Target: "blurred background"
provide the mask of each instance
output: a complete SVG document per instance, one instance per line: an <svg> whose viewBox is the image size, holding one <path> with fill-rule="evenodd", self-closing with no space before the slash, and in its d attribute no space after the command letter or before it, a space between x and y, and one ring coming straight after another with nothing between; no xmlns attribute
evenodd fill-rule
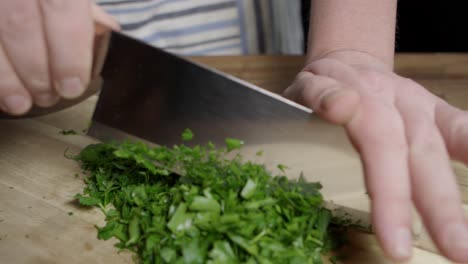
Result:
<svg viewBox="0 0 468 264"><path fill-rule="evenodd" d="M397 52L468 52L468 0L400 0L398 4L399 5L396 38L397 42L396 49ZM310 0L302 0L304 18L308 17ZM304 20L304 28L307 33L308 22Z"/></svg>
<svg viewBox="0 0 468 264"><path fill-rule="evenodd" d="M166 50L185 55L258 54L303 54L308 30L311 0L233 0L187 1L184 6L177 1L143 0L95 0L119 20L125 32L135 37ZM398 0L396 44L396 52L468 52L468 0ZM198 27L197 32L193 33L191 27ZM216 14L222 14L216 22Z"/></svg>

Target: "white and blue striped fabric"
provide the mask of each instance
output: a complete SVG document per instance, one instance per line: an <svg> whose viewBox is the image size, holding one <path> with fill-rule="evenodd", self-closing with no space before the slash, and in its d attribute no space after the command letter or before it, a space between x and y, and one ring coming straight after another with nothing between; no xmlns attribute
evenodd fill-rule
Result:
<svg viewBox="0 0 468 264"><path fill-rule="evenodd" d="M301 0L295 0L139 0L96 0L96 2L117 19L121 25L124 33L155 46L180 55L233 55L256 54L302 54L304 42L301 13Z"/></svg>

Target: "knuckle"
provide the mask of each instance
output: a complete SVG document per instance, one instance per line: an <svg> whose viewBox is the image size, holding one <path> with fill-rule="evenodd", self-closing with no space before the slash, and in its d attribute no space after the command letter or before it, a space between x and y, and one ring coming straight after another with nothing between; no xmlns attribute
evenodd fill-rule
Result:
<svg viewBox="0 0 468 264"><path fill-rule="evenodd" d="M378 73L374 71L364 70L359 70L358 73L361 79L363 79L367 82L373 85L376 85L380 83L382 78L381 74Z"/></svg>
<svg viewBox="0 0 468 264"><path fill-rule="evenodd" d="M306 69L312 73L326 76L332 74L333 70L339 63L335 60L328 58L324 58L319 60L311 62L311 63L307 65Z"/></svg>
<svg viewBox="0 0 468 264"><path fill-rule="evenodd" d="M53 73L53 77L55 82L70 78L79 78L85 85L88 84L91 76L91 69L83 65L70 65L69 67L60 69L56 69Z"/></svg>
<svg viewBox="0 0 468 264"><path fill-rule="evenodd" d="M365 91L374 96L380 96L381 98L385 98L389 101L394 101L395 97L395 93L393 85L393 81L390 77L385 74L379 72L361 69L357 71L357 78L355 78L355 83L353 84L359 87L366 87Z"/></svg>
<svg viewBox="0 0 468 264"><path fill-rule="evenodd" d="M337 61L333 59L329 58L323 58L318 60L317 60L310 63L310 67L311 69L315 69L323 67L327 67L332 66L337 63Z"/></svg>
<svg viewBox="0 0 468 264"><path fill-rule="evenodd" d="M58 103L58 102L60 98L54 93L50 92L48 93L44 93L35 95L34 98L35 104L41 107L50 107Z"/></svg>
<svg viewBox="0 0 468 264"><path fill-rule="evenodd" d="M303 81L303 80L308 78L314 75L310 72L306 70L304 70L300 72L296 75L295 81Z"/></svg>
<svg viewBox="0 0 468 264"><path fill-rule="evenodd" d="M387 83L388 77L385 76L378 72L366 70L360 70L358 71L357 72L358 76L357 80L360 80L362 86L365 86L370 88L375 92L379 92L379 93L387 91L388 81Z"/></svg>
<svg viewBox="0 0 468 264"><path fill-rule="evenodd" d="M52 89L50 84L48 78L38 77L37 78L33 78L29 79L26 81L27 85L27 89L33 94L44 93L51 91Z"/></svg>
<svg viewBox="0 0 468 264"><path fill-rule="evenodd" d="M302 89L311 82L310 81L310 80L313 75L312 73L304 71L301 71L301 72L297 74L295 79L293 83L294 86L298 88Z"/></svg>

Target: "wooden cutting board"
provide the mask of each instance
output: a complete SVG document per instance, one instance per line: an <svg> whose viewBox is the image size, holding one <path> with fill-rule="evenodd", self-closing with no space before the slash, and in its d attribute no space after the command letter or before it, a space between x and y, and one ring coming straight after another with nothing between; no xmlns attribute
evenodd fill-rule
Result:
<svg viewBox="0 0 468 264"><path fill-rule="evenodd" d="M94 225L103 225L103 216L98 209L84 210L76 206L73 195L81 191L84 185L80 177L74 175L80 171L75 161L66 159L63 154L66 149L69 154L77 153L83 147L95 141L83 136L67 136L59 135L60 129L35 120L23 120L19 121L0 121L1 130L0 135L0 202L0 263L132 263L129 253L118 253L113 246L114 241L97 241ZM386 263L373 237L365 234L352 239L353 245L347 250L349 254L346 263ZM448 263L437 255L417 249L412 263ZM350 193L355 202L364 204L367 202Z"/></svg>
<svg viewBox="0 0 468 264"><path fill-rule="evenodd" d="M133 263L130 254L126 252L119 253L113 246L115 241L101 241L96 238L95 225L101 225L105 222L100 211L95 209L84 210L76 206L73 197L76 193L81 192L84 186L81 176L74 176L81 171L77 163L64 157L64 151L74 155L83 147L95 141L84 136L63 136L58 133L64 129L74 129L80 131L88 127L96 97L92 97L88 100L67 110L37 119L0 121L0 263L115 263ZM346 263L390 263L382 254L373 236L356 233L351 241L351 245L346 249L347 255ZM291 59L289 63L283 57L275 60L270 57L253 59L249 64L241 64L236 70L240 72L255 72L248 67L260 67L257 76L264 76L267 67L275 67L281 62L289 67L285 72L299 66L297 57ZM354 189L349 192L343 192L328 198L347 202L351 206L362 209L368 209L368 201L363 190ZM361 173L360 169L348 164L355 164L357 157L347 156L335 161L335 165L345 164L339 168L344 173L335 176L337 184L343 182L343 175L357 174ZM451 263L436 254L415 248L413 260L409 263L421 264L434 263ZM468 183L468 174L466 168L459 164L454 164L466 202L468 195L464 188ZM215 61L221 65L232 62L232 57ZM323 148L324 153L333 149Z"/></svg>

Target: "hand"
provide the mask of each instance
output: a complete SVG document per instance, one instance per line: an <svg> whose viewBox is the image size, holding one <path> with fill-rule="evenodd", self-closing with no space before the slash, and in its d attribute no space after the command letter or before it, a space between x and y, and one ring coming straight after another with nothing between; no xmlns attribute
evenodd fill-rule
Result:
<svg viewBox="0 0 468 264"><path fill-rule="evenodd" d="M106 14L89 0L40 0L36 1L24 0L2 0L0 4L0 109L13 115L21 115L27 113L33 104L42 107L49 107L55 104L62 98L71 99L80 96L84 91L89 81L92 63L93 41L95 32L102 32L102 26L95 28L93 20L112 29L118 29L118 25L113 18Z"/></svg>
<svg viewBox="0 0 468 264"><path fill-rule="evenodd" d="M295 81L285 92L286 96L314 110L321 118L338 125L343 125L354 147L360 154L364 169L367 190L371 198L373 224L380 243L387 254L396 261L404 261L411 257L411 211L413 202L422 217L423 221L435 243L444 255L457 262L468 262L468 224L463 214L462 203L456 179L449 163L450 157L468 163L468 113L455 108L429 92L425 88L413 81L393 73L391 68L369 55L355 51L338 51L308 63L298 75Z"/></svg>

